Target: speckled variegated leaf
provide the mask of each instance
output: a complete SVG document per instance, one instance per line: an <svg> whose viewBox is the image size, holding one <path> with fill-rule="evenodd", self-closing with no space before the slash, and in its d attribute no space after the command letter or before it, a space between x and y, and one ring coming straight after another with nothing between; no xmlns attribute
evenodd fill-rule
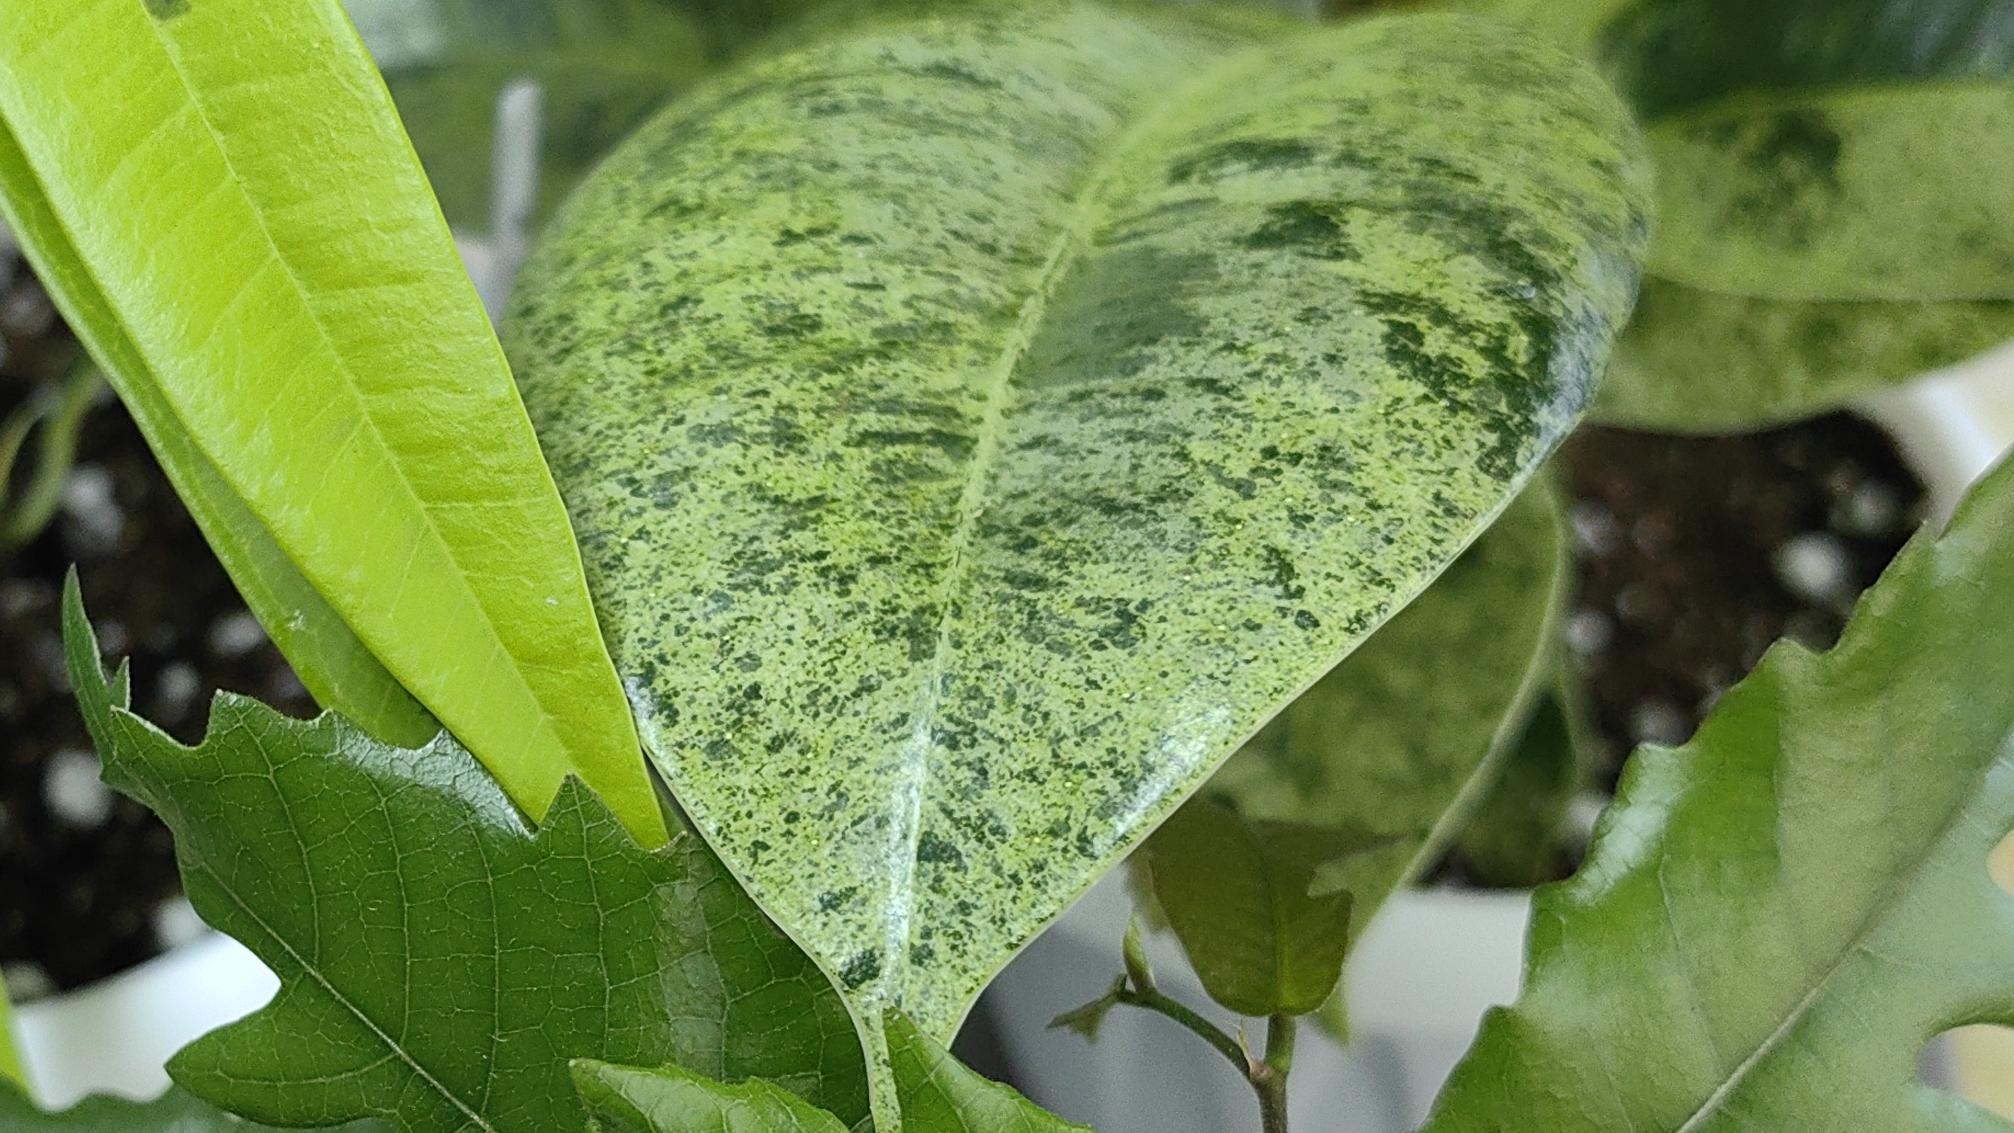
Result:
<svg viewBox="0 0 2014 1133"><path fill-rule="evenodd" d="M1632 293L1644 224L1644 174L1623 107L1566 56L1463 17L1399 17L1314 32L1247 13L1211 17L1040 0L858 29L711 81L619 149L570 203L520 286L507 337L536 423L580 534L593 588L650 750L685 807L754 895L842 983L871 1037L881 1008L896 1004L941 1038L1005 959L1139 840L1249 734L1419 590L1493 517L1575 419Z"/></svg>
<svg viewBox="0 0 2014 1133"><path fill-rule="evenodd" d="M1658 224L1648 269L1653 274L1708 291L1804 300L1941 300L2014 298L2014 93L2014 16L2005 0L1640 0L1607 23L1595 39L1602 64L1638 112L1650 139L1658 176Z"/></svg>
<svg viewBox="0 0 2014 1133"><path fill-rule="evenodd" d="M1778 424L1841 406L1866 393L1959 362L2014 337L2014 302L2002 300L1919 302L1774 300L1711 293L1652 277L1646 279L1633 317L1617 346L1591 415L1607 424L1670 432L1732 432Z"/></svg>

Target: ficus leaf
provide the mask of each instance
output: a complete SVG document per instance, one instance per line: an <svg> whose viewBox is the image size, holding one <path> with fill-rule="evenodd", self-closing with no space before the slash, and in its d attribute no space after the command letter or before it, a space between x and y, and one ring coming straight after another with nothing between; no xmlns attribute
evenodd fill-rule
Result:
<svg viewBox="0 0 2014 1133"><path fill-rule="evenodd" d="M1523 994L1511 1009L1493 1011L1427 1124L1428 1133L1542 1128L1560 1133L1661 1129L1686 1131L1982 1131L2006 1125L1919 1081L1917 1056L1928 1039L1958 1023L2014 1023L2014 900L1988 877L1987 857L2014 821L2014 466L2003 465L1972 492L1941 539L1919 534L1864 596L1836 648L1820 655L1783 641L1718 706L1685 747L1638 749L1584 866L1571 881L1540 889L1535 902Z"/></svg>
<svg viewBox="0 0 2014 1133"><path fill-rule="evenodd" d="M1247 1016L1311 1014L1327 1000L1337 984L1351 939L1352 895L1348 889L1316 888L1322 869L1378 846L1377 838L1327 827L1250 820L1205 797L1185 804L1147 840L1144 854L1156 898L1209 996L1228 1009Z"/></svg>
<svg viewBox="0 0 2014 1133"><path fill-rule="evenodd" d="M678 798L751 892L845 987L870 1037L891 1005L942 1039L1006 958L1159 823L1242 740L1428 582L1495 515L1574 420L1632 292L1645 186L1626 116L1598 80L1552 51L1453 16L1382 18L1317 32L1257 15L1037 2L953 7L907 23L878 21L710 81L618 149L562 212L520 286L505 333L581 538L592 584L651 751Z"/></svg>
<svg viewBox="0 0 2014 1133"><path fill-rule="evenodd" d="M57 246L36 259L69 269L58 285L120 389L158 420L153 440L191 443L382 666L493 768L513 799L536 819L570 771L590 781L643 839L665 836L619 684L604 652L565 515L491 330L384 90L337 0L189 0L171 5L18 0L0 42L0 115L11 134L5 186L26 247L48 235ZM165 419L179 420L185 436L168 441ZM77 59L116 60L117 66L77 66Z"/></svg>
<svg viewBox="0 0 2014 1133"><path fill-rule="evenodd" d="M679 1133L702 1129L724 1133L845 1133L848 1127L829 1112L817 1109L771 1083L755 1079L729 1086L675 1066L655 1069L614 1066L590 1059L573 1063L574 1082L595 1124L594 1133ZM906 1133L1088 1133L1036 1107L1015 1091L975 1074L898 1013L892 1013L887 1032Z"/></svg>
<svg viewBox="0 0 2014 1133"><path fill-rule="evenodd" d="M1727 433L1777 425L1840 407L1874 389L1897 384L1967 359L2014 337L2014 301L1881 302L1778 300L1718 294L1651 277L1645 279L1635 314L1618 343L1591 415L1601 422L1630 428L1683 433Z"/></svg>
<svg viewBox="0 0 2014 1133"><path fill-rule="evenodd" d="M1572 573L1553 490L1543 483L1527 492L1422 594L1245 744L1207 784L1200 795L1225 800L1246 817L1372 834L1381 847L1350 858L1329 875L1332 883L1353 893L1358 923L1368 921L1397 884L1438 856L1498 776L1504 755L1517 739L1533 698L1553 670L1553 631L1571 592Z"/></svg>
<svg viewBox="0 0 2014 1133"><path fill-rule="evenodd" d="M0 1081L0 1127L11 1133L279 1133L270 1127L246 1121L173 1086L161 1097L148 1103L105 1096L89 1097L66 1110L51 1112L38 1108L8 1081ZM326 1133L384 1133L384 1125L368 1120L343 1125Z"/></svg>
<svg viewBox="0 0 2014 1133"><path fill-rule="evenodd" d="M1607 22L1596 40L1601 62L1645 123L1658 171L1658 223L1648 268L1653 275L1707 291L1795 300L1915 300L2014 299L2014 181L2004 175L2014 164L2014 25L1999 0L1641 0Z"/></svg>
<svg viewBox="0 0 2014 1133"><path fill-rule="evenodd" d="M173 829L185 890L206 921L244 941L282 980L273 1004L184 1048L169 1065L177 1082L211 1102L271 1124L314 1127L374 1115L403 1133L543 1133L582 1126L565 1067L571 1056L683 1065L721 1077L765 1075L853 1118L867 1111L860 1047L842 1004L817 969L762 917L697 838L684 833L662 849L644 850L577 779L568 779L536 834L474 758L444 734L419 751L382 746L334 715L296 722L243 697L219 697L203 744L188 750L126 710L126 682L105 683L73 576L63 606L71 677L111 785L145 802Z"/></svg>
<svg viewBox="0 0 2014 1133"><path fill-rule="evenodd" d="M163 394L146 358L128 335L63 228L3 119L0 115L0 205L42 284L114 386L172 485L247 604L320 704L341 712L377 737L408 746L422 745L440 729L436 721L384 667L286 555L269 530L202 451Z"/></svg>

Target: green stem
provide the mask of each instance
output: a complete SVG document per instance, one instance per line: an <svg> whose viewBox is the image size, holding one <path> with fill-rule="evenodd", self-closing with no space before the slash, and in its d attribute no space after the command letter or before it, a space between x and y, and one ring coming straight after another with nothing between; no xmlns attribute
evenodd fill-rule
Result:
<svg viewBox="0 0 2014 1133"><path fill-rule="evenodd" d="M0 455L5 455L5 469L9 472L28 428L38 416L43 419L36 468L19 504L6 516L0 530L0 546L18 547L32 541L49 522L58 507L75 455L78 436L85 417L105 387L105 379L87 357L75 363L55 404L49 406L39 394L31 403L32 415L18 421L10 420L5 436L0 438ZM4 494L4 481L0 481L0 494Z"/></svg>
<svg viewBox="0 0 2014 1133"><path fill-rule="evenodd" d="M1118 1002L1154 1011L1167 1017L1196 1034L1225 1056L1241 1075L1249 1077L1252 1069L1252 1061L1242 1045L1234 1038L1191 1009L1155 990L1142 990L1136 987L1127 987L1117 993Z"/></svg>
<svg viewBox="0 0 2014 1133"><path fill-rule="evenodd" d="M1264 1133L1288 1133L1287 1082L1292 1063L1296 1034L1296 1021L1291 1015L1277 1014L1269 1019L1265 1061L1252 1067L1251 1080L1259 1099Z"/></svg>

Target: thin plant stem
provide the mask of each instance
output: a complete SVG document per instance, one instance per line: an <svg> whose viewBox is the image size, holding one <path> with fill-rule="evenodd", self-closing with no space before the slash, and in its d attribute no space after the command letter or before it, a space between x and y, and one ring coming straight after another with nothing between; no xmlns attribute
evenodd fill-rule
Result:
<svg viewBox="0 0 2014 1133"><path fill-rule="evenodd" d="M1258 1097L1264 1133L1288 1133L1287 1084L1296 1037L1296 1020L1291 1015L1277 1014L1269 1018L1264 1059L1254 1058L1244 1044L1189 1008L1151 987L1143 989L1135 983L1118 988L1114 993L1117 1002L1154 1011L1187 1028L1225 1056L1253 1088Z"/></svg>
<svg viewBox="0 0 2014 1133"><path fill-rule="evenodd" d="M1296 1020L1291 1015L1277 1014L1269 1018L1265 1058L1263 1062L1255 1063L1251 1070L1251 1080L1259 1099L1264 1133L1288 1133L1287 1082L1291 1067L1296 1036Z"/></svg>

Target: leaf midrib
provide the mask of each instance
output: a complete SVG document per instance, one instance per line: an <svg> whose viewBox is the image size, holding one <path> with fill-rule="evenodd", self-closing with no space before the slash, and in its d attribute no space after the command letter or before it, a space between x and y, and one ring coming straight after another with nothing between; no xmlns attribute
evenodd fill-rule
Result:
<svg viewBox="0 0 2014 1133"><path fill-rule="evenodd" d="M337 349L323 319L309 299L311 293L287 257L283 255L270 228L265 210L257 205L200 96L185 71L177 45L165 33L160 22L149 15L148 24L196 116L228 172L233 186L252 217L268 252L287 277L320 341L342 376L365 429L369 431L379 452L390 458L394 451L385 439L358 385L348 357ZM559 732L554 715L527 682L523 672L504 643L493 614L468 585L465 567L441 532L428 505L415 490L403 465L396 458L385 461L397 472L397 483L423 521L426 532L457 567L456 586L476 609L483 627L487 630L493 654L501 654L511 662L505 665L513 682L538 710L539 722L547 728L571 762L571 749ZM388 671L394 671L380 651L365 639L363 629L336 612Z"/></svg>
<svg viewBox="0 0 2014 1133"><path fill-rule="evenodd" d="M1128 125L1115 133L1092 165L1003 343L988 380L977 443L968 463L943 580L936 596L939 612L934 645L902 755L894 796L901 810L895 829L899 843L884 942L889 974L881 984L901 991L907 984L909 946L916 941L913 902L920 845L922 810L943 686L953 651L951 641L954 601L969 573L968 556L984 506L984 495L993 466L997 464L1014 375L1030 349L1054 295L1083 254L1107 206L1105 193L1124 169L1125 159L1166 121L1264 58L1266 44L1254 44L1232 49L1160 100L1146 87L1138 100L1150 105Z"/></svg>
<svg viewBox="0 0 2014 1133"><path fill-rule="evenodd" d="M1869 938L1888 925L1895 906L1927 868L1983 792L1985 781L2004 761L2004 739L2011 733L2003 732L2003 744L1995 747L1995 755L1984 763L1958 797L1959 801L1910 865L1875 899L1867 916L1851 938L1845 942L1812 989L1788 1012L1782 1022L1751 1051L1673 1133L1697 1133L1704 1123L1719 1114L1723 1105L1769 1054L1775 1051L1824 995L1830 985L1862 951Z"/></svg>

